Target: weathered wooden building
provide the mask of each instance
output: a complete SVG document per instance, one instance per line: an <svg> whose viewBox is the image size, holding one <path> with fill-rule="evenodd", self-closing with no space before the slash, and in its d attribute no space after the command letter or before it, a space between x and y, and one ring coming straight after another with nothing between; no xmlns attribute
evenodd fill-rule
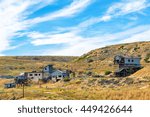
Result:
<svg viewBox="0 0 150 117"><path fill-rule="evenodd" d="M118 70L115 71L115 76L127 76L137 71L142 68L140 62L141 58L140 57L126 56L125 56L118 55L114 57L114 64L117 65L118 65Z"/></svg>

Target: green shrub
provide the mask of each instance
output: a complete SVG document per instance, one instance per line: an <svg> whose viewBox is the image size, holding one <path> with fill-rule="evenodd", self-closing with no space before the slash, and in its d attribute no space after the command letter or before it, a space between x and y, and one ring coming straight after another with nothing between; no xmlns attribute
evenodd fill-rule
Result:
<svg viewBox="0 0 150 117"><path fill-rule="evenodd" d="M69 82L71 79L69 77L65 77L63 80L65 82Z"/></svg>
<svg viewBox="0 0 150 117"><path fill-rule="evenodd" d="M105 75L108 75L112 73L111 71L105 71Z"/></svg>
<svg viewBox="0 0 150 117"><path fill-rule="evenodd" d="M92 74L92 72L91 71L87 71L85 74L89 76L93 75Z"/></svg>
<svg viewBox="0 0 150 117"><path fill-rule="evenodd" d="M149 62L150 57L150 53L148 54L147 54L145 59L143 60L147 63L149 63L150 61Z"/></svg>

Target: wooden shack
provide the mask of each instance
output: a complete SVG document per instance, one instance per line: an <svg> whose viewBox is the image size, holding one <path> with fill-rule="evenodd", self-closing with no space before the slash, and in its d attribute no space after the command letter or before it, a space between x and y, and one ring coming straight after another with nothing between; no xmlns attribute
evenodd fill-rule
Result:
<svg viewBox="0 0 150 117"><path fill-rule="evenodd" d="M142 68L141 64L140 63L141 58L140 57L126 56L124 56L118 55L114 57L114 64L119 66L118 67L118 68L115 72L115 76L122 77L128 76L128 75L132 74Z"/></svg>

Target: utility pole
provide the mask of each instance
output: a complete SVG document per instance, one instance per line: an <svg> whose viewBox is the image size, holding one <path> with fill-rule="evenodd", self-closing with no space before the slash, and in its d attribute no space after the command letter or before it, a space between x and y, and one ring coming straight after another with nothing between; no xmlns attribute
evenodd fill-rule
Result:
<svg viewBox="0 0 150 117"><path fill-rule="evenodd" d="M22 89L23 96L22 96L24 99L24 81L23 84L23 91Z"/></svg>

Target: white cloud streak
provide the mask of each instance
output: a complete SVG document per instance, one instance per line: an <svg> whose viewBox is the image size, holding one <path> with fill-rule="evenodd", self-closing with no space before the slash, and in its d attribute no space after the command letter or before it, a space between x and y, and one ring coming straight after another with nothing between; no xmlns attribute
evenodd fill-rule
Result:
<svg viewBox="0 0 150 117"><path fill-rule="evenodd" d="M108 10L107 13L109 15L120 15L129 14L130 13L139 11L148 7L149 7L149 5L147 1L148 0L122 0L122 2L113 4Z"/></svg>
<svg viewBox="0 0 150 117"><path fill-rule="evenodd" d="M149 38L150 32L150 30L146 30L146 31L141 32L134 35L131 35L130 37L123 40L122 39L122 43L127 43L141 41L150 41L150 36Z"/></svg>
<svg viewBox="0 0 150 117"><path fill-rule="evenodd" d="M17 32L20 31L25 30L31 26L32 26L37 23L45 21L50 20L61 17L68 17L76 14L80 12L85 8L91 3L91 0L74 0L72 4L58 11L47 15L43 17L39 17L34 19L28 20L26 18L35 11L54 2L56 0L45 0L47 1L39 0L19 0L21 1L15 0L2 0L4 1L0 1L0 40L0 44L1 48L0 49L0 53L10 48L11 40L14 36L21 35ZM30 10L29 9L33 7L34 5L34 9ZM13 49L15 47L14 45Z"/></svg>
<svg viewBox="0 0 150 117"><path fill-rule="evenodd" d="M131 29L128 29L124 31L116 33L111 33L113 34L107 33L108 34L99 35L91 37L85 37L77 34L73 32L64 33L60 34L59 33L54 35L50 36L52 34L41 34L37 32L31 33L29 37L33 39L32 44L34 44L36 46L50 44L65 44L65 48L60 48L53 50L46 50L41 54L45 55L49 54L50 55L72 55L76 56L77 55L81 55L93 49L100 48L98 47L103 47L107 45L123 43L141 41L150 41L150 39L148 36L150 33L149 28L150 30L150 25L141 25L143 26L138 26Z"/></svg>
<svg viewBox="0 0 150 117"><path fill-rule="evenodd" d="M74 0L71 4L67 6L62 9L55 12L49 14L45 16L39 17L28 21L32 24L33 24L47 21L57 19L55 18L70 17L77 14L78 13L79 13L85 9L86 7L92 3L92 0Z"/></svg>
<svg viewBox="0 0 150 117"><path fill-rule="evenodd" d="M59 34L52 34L54 35L48 34L42 34L35 32L33 33L32 33L28 36L34 40L31 42L31 43L36 46L41 45L57 44L65 44L65 43L69 44L78 43L78 41L80 41L83 39L79 36L78 36L75 34L71 32Z"/></svg>
<svg viewBox="0 0 150 117"><path fill-rule="evenodd" d="M19 0L21 1L15 0L2 0L4 1L0 1L0 53L6 50L12 48L10 47L11 39L18 34L17 33L17 32L25 29L29 26L28 25L24 23L27 14L27 9L34 5L36 5L36 11L39 8L46 6L49 2L49 4L53 2L53 0L48 0L47 2L43 2L43 0L36 0L38 1L30 0ZM42 4L38 5L37 4L41 3L42 1ZM14 45L13 49L15 47ZM30 13L32 13L31 11Z"/></svg>
<svg viewBox="0 0 150 117"><path fill-rule="evenodd" d="M72 54L76 55L80 55L89 51L89 50L104 46L107 44L109 44L113 43L112 41L114 41L114 43L121 43L129 41L129 43L131 39L135 41L145 40L149 40L147 37L142 35L147 34L146 32L150 27L149 25L146 25L133 28L125 31L112 34L106 33L108 34L93 36L95 37L85 37L80 35L79 33L80 33L85 29L83 28L87 29L89 25L90 26L99 22L108 21L121 15L125 15L131 13L140 11L148 7L150 7L149 6L146 1L147 0L135 0L137 1L129 0L122 0L121 2L113 4L113 5L109 7L104 16L92 18L81 23L78 26L64 29L65 30L69 31L65 33L59 33L59 32L55 34L47 34L49 33L43 34L37 33L37 32L29 35L33 40L31 43L34 45L39 46L37 45L56 44L68 44L65 46L67 47L60 50L50 51L43 52L45 53L43 54L48 53L52 55L59 55L63 54L68 55ZM136 36L143 37L142 39L141 39ZM115 42L115 40L119 40L120 38L120 41Z"/></svg>
<svg viewBox="0 0 150 117"><path fill-rule="evenodd" d="M139 12L141 11L149 7L150 7L150 2L149 4L148 0L121 0L123 1L112 4L112 6L110 6L104 15L100 17L95 17L87 20L83 22L78 26L83 27L87 27L100 22L105 22L110 20L114 18L116 18L120 16L126 15L132 13L137 12L141 13Z"/></svg>

